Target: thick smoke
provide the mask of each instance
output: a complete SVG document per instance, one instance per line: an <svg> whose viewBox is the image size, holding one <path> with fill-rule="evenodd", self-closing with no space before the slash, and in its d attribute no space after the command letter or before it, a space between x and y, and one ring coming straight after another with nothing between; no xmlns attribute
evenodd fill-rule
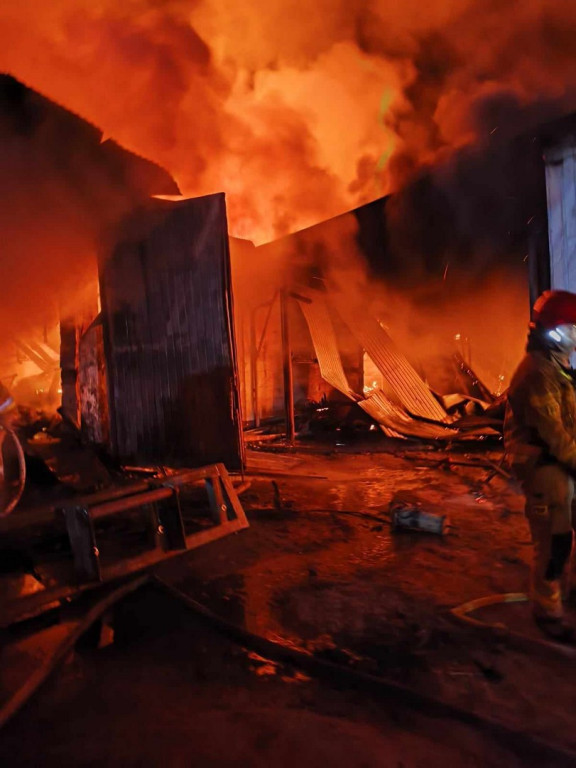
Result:
<svg viewBox="0 0 576 768"><path fill-rule="evenodd" d="M568 94L576 83L574 61L576 22L571 0L410 0L404 2L321 0L302 10L287 0L268 0L264 3L232 0L224 5L208 0L53 0L49 3L23 0L16 4L4 1L0 16L0 66L85 117L126 146L166 167L177 179L184 192L191 195L223 190L227 193L232 234L261 242L335 215L388 192L409 178L422 163L433 162L455 149L474 142L498 126L477 119L479 106L509 92L523 106L553 98L569 110L576 107Z"/></svg>
<svg viewBox="0 0 576 768"><path fill-rule="evenodd" d="M475 104L475 131L481 137L474 142L440 157L432 164L421 165L386 203L387 245L385 269L387 279L407 289L428 282L430 304L434 303L438 285L444 290L446 279L453 290L471 290L485 273L497 268L505 268L512 272L527 272L529 252L546 232L546 199L541 145L539 135L543 125L565 112L565 100L542 100L529 105L522 105L515 94L501 92Z"/></svg>
<svg viewBox="0 0 576 768"><path fill-rule="evenodd" d="M0 76L0 229L2 236L0 247L0 303L1 353L16 338L39 338L58 323L60 317L83 309L84 303L90 295L92 317L96 312L97 253L122 217L151 193L176 192L177 188L165 173L151 164L125 152L111 142L102 143L99 130L23 86L12 78Z"/></svg>

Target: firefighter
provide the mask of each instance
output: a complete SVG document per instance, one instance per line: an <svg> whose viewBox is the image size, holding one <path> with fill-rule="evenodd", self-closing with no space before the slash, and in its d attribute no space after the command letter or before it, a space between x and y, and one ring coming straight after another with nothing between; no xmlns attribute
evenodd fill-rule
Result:
<svg viewBox="0 0 576 768"><path fill-rule="evenodd" d="M525 355L512 378L509 390L504 430L506 451L512 472L521 481L526 500L526 514L532 535L533 553L530 594L534 619L544 632L556 638L568 640L574 635L573 626L565 619L562 602L569 597L570 560L574 525L572 506L575 490L576 466L576 403L575 374L570 363L570 354L576 350L576 294L563 291L547 291L540 296L534 306Z"/></svg>

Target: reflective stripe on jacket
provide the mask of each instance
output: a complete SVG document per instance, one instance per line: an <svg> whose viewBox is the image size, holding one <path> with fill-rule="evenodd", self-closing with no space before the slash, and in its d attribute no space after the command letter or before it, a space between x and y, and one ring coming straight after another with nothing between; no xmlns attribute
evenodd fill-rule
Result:
<svg viewBox="0 0 576 768"><path fill-rule="evenodd" d="M556 461L576 473L576 393L572 376L553 355L544 351L536 350L527 353L515 372L509 389L504 432L506 453L511 464L524 464L528 461Z"/></svg>
<svg viewBox="0 0 576 768"><path fill-rule="evenodd" d="M14 401L7 388L0 382L0 416L10 411L15 405Z"/></svg>

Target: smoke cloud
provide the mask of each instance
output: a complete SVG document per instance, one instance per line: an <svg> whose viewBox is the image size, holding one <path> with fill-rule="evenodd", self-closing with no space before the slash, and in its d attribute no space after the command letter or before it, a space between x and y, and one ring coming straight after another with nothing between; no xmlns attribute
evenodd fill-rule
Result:
<svg viewBox="0 0 576 768"><path fill-rule="evenodd" d="M103 142L100 131L7 76L1 76L0 82L0 229L2 236L0 247L0 321L2 350L16 338L37 337L56 326L61 315L82 309L89 295L93 317L96 312L97 254L107 236L126 213L152 193L172 193L178 190L167 174L148 162L127 153L111 142Z"/></svg>
<svg viewBox="0 0 576 768"><path fill-rule="evenodd" d="M48 3L24 0L16 4L3 0L0 10L0 66L91 121L125 146L163 165L174 175L186 195L226 191L232 234L260 243L330 217L394 190L412 176L416 169L507 126L487 118L483 105L494 102L502 94L513 94L520 107L551 99L566 109L574 109L576 19L571 0L410 0L395 4L379 0L319 0L302 12L289 0L231 0L224 5L208 0L54 0Z"/></svg>

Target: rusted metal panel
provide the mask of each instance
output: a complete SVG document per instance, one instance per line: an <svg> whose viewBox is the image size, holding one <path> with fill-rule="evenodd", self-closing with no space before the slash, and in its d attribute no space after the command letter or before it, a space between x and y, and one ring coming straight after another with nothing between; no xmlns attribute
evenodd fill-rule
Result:
<svg viewBox="0 0 576 768"><path fill-rule="evenodd" d="M102 323L93 324L83 335L79 344L78 380L81 415L81 430L83 438L89 443L100 445L108 444L109 439L109 430L108 407L103 332Z"/></svg>
<svg viewBox="0 0 576 768"><path fill-rule="evenodd" d="M112 451L121 459L167 463L177 466L224 462L228 467L239 468L243 461L236 357L234 345L227 225L224 195L218 194L179 202L156 201L138 218L126 223L124 240L101 266L101 291L108 369L111 439Z"/></svg>
<svg viewBox="0 0 576 768"><path fill-rule="evenodd" d="M374 318L369 315L360 307L350 306L346 301L331 297L336 309L364 349L380 371L386 381L406 410L414 416L443 422L447 414L409 362L396 346L390 337Z"/></svg>

